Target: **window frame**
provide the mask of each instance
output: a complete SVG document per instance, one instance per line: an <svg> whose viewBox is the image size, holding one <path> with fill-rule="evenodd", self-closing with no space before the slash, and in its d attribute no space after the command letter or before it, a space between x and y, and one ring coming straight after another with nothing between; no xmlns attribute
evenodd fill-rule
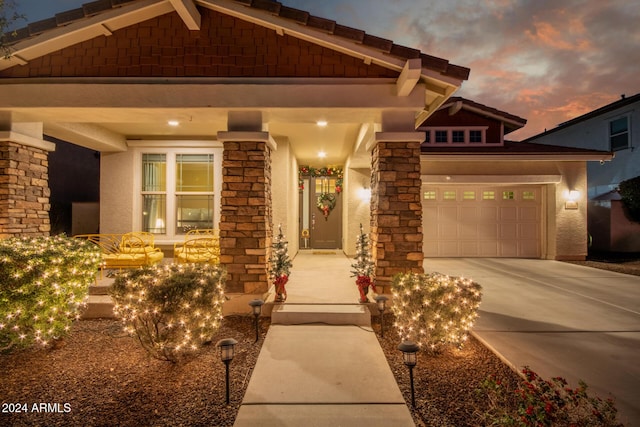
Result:
<svg viewBox="0 0 640 427"><path fill-rule="evenodd" d="M626 114L609 119L607 122L607 130L609 142L609 148L611 152L620 151L631 148L631 119L629 114ZM625 119L626 124L626 128L624 131L613 134L611 128L611 127L614 122ZM613 138L621 136L626 134L626 144L623 148L622 146L614 148L613 143Z"/></svg>
<svg viewBox="0 0 640 427"><path fill-rule="evenodd" d="M133 172L134 182L133 203L132 210L134 230L142 230L143 224L142 217L143 203L142 178L142 160L144 154L166 154L166 215L165 234L154 234L157 243L170 243L184 239L184 233L177 233L177 195L202 195L202 192L185 193L176 190L176 154L213 154L214 181L213 190L213 227L217 228L220 221L222 182L222 166L223 150L222 143L214 141L193 141L189 142L177 141L161 141L162 145L157 142L145 141L134 145L133 149L134 153Z"/></svg>
<svg viewBox="0 0 640 427"><path fill-rule="evenodd" d="M437 126L435 127L429 127L421 128L420 130L425 132L425 139L423 143L426 145L438 145L467 146L475 146L487 144L487 126L461 126L443 127ZM481 141L471 141L471 131L481 132ZM454 142L454 132L463 132L464 138L463 142ZM446 132L446 141L437 138L442 132Z"/></svg>

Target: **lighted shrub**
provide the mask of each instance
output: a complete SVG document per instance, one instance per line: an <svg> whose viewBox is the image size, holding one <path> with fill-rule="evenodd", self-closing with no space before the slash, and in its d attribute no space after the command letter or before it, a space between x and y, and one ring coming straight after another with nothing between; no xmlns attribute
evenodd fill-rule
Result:
<svg viewBox="0 0 640 427"><path fill-rule="evenodd" d="M470 280L458 277L451 277L437 273L423 274L408 273L395 275L392 283L393 303L392 310L396 319L396 327L402 340L411 340L418 344L421 349L437 353L445 345L461 346L467 338L468 332L477 316L477 312L481 299L481 286L477 283Z"/></svg>
<svg viewBox="0 0 640 427"><path fill-rule="evenodd" d="M624 425L617 420L617 410L612 399L605 399L595 396L590 396L587 392L588 386L582 380L577 388L569 388L566 380L560 377L556 377L546 381L526 366L522 371L525 378L514 391L499 380L493 377L486 379L479 392L488 406L487 410L483 413L479 414L483 425L518 426L571 426L616 427Z"/></svg>
<svg viewBox="0 0 640 427"><path fill-rule="evenodd" d="M144 349L155 358L177 362L180 354L195 351L210 340L220 326L224 299L223 287L226 274L222 267L206 264L172 264L170 265L146 267L118 274L111 289L111 295L115 302L114 312L124 324L127 332L136 337Z"/></svg>
<svg viewBox="0 0 640 427"><path fill-rule="evenodd" d="M98 248L90 243L60 235L55 237L13 238L0 240L0 350L6 351L15 347L24 347L36 344L45 346L53 340L64 336L70 329L73 320L78 318L87 298L89 286L94 282L100 261L100 253Z"/></svg>

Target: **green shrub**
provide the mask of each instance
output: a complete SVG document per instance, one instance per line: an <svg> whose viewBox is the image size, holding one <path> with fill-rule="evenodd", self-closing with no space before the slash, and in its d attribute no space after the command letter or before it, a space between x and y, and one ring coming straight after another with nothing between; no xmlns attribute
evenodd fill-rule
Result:
<svg viewBox="0 0 640 427"><path fill-rule="evenodd" d="M392 283L393 303L392 310L396 319L396 325L402 340L409 340L418 344L421 349L437 353L443 346L450 345L461 346L467 338L468 332L477 316L477 312L481 299L481 286L477 283L470 280L458 277L451 277L437 273L427 274L408 273L395 275Z"/></svg>
<svg viewBox="0 0 640 427"><path fill-rule="evenodd" d="M589 396L587 392L588 387L586 383L581 381L576 389L569 388L566 380L560 377L556 377L546 381L526 366L522 371L525 379L520 383L517 389L511 390L500 381L493 377L486 379L482 385L482 389L478 391L487 403L488 408L483 414L479 414L483 421L482 425L493 426L532 426L539 427L554 426L617 427L622 425L617 419L617 410L612 399L603 400L599 397Z"/></svg>
<svg viewBox="0 0 640 427"><path fill-rule="evenodd" d="M100 250L93 244L61 235L53 237L15 238L0 240L0 350L6 351L14 347L24 347L36 344L45 346L53 340L61 337L69 331L73 320L79 318L80 310L85 304L89 286L94 282L100 261Z"/></svg>
<svg viewBox="0 0 640 427"><path fill-rule="evenodd" d="M640 222L640 176L621 182L618 190L625 205L628 209L632 220L636 222Z"/></svg>
<svg viewBox="0 0 640 427"><path fill-rule="evenodd" d="M180 354L196 350L211 339L220 326L224 299L223 285L226 275L223 267L205 264L170 265L146 267L118 274L111 289L111 295L115 302L114 312L123 322L128 333L135 336L146 351L154 357L162 360L177 361Z"/></svg>

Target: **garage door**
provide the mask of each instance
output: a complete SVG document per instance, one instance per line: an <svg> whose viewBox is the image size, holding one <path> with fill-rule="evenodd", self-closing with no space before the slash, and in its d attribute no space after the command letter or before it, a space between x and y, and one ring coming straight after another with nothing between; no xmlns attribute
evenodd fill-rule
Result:
<svg viewBox="0 0 640 427"><path fill-rule="evenodd" d="M517 186L488 186L470 185L464 186L434 185L423 185L423 214L424 252L426 257L508 257L541 258L542 186L531 185Z"/></svg>

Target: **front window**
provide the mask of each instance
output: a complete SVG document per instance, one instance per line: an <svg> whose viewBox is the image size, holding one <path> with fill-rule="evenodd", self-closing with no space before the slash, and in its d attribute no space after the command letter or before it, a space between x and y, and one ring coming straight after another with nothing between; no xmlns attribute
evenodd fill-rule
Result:
<svg viewBox="0 0 640 427"><path fill-rule="evenodd" d="M176 234L184 234L193 229L208 229L213 228L213 205L214 179L213 154L176 154L176 163L175 195L176 199Z"/></svg>
<svg viewBox="0 0 640 427"><path fill-rule="evenodd" d="M628 117L622 117L617 119L616 119L609 122L609 127L610 143L611 151L616 151L625 149L629 147L629 126Z"/></svg>
<svg viewBox="0 0 640 427"><path fill-rule="evenodd" d="M142 215L142 227L143 231L159 234L166 234L166 203L167 193L166 154L143 154L142 165L142 196L143 200Z"/></svg>
<svg viewBox="0 0 640 427"><path fill-rule="evenodd" d="M214 184L214 154L206 153L180 152L180 148L162 153L142 153L141 194L142 198L141 203L142 230L156 234L164 235L169 238L173 236L184 234L193 229L209 229L214 228L214 197L215 193Z"/></svg>

